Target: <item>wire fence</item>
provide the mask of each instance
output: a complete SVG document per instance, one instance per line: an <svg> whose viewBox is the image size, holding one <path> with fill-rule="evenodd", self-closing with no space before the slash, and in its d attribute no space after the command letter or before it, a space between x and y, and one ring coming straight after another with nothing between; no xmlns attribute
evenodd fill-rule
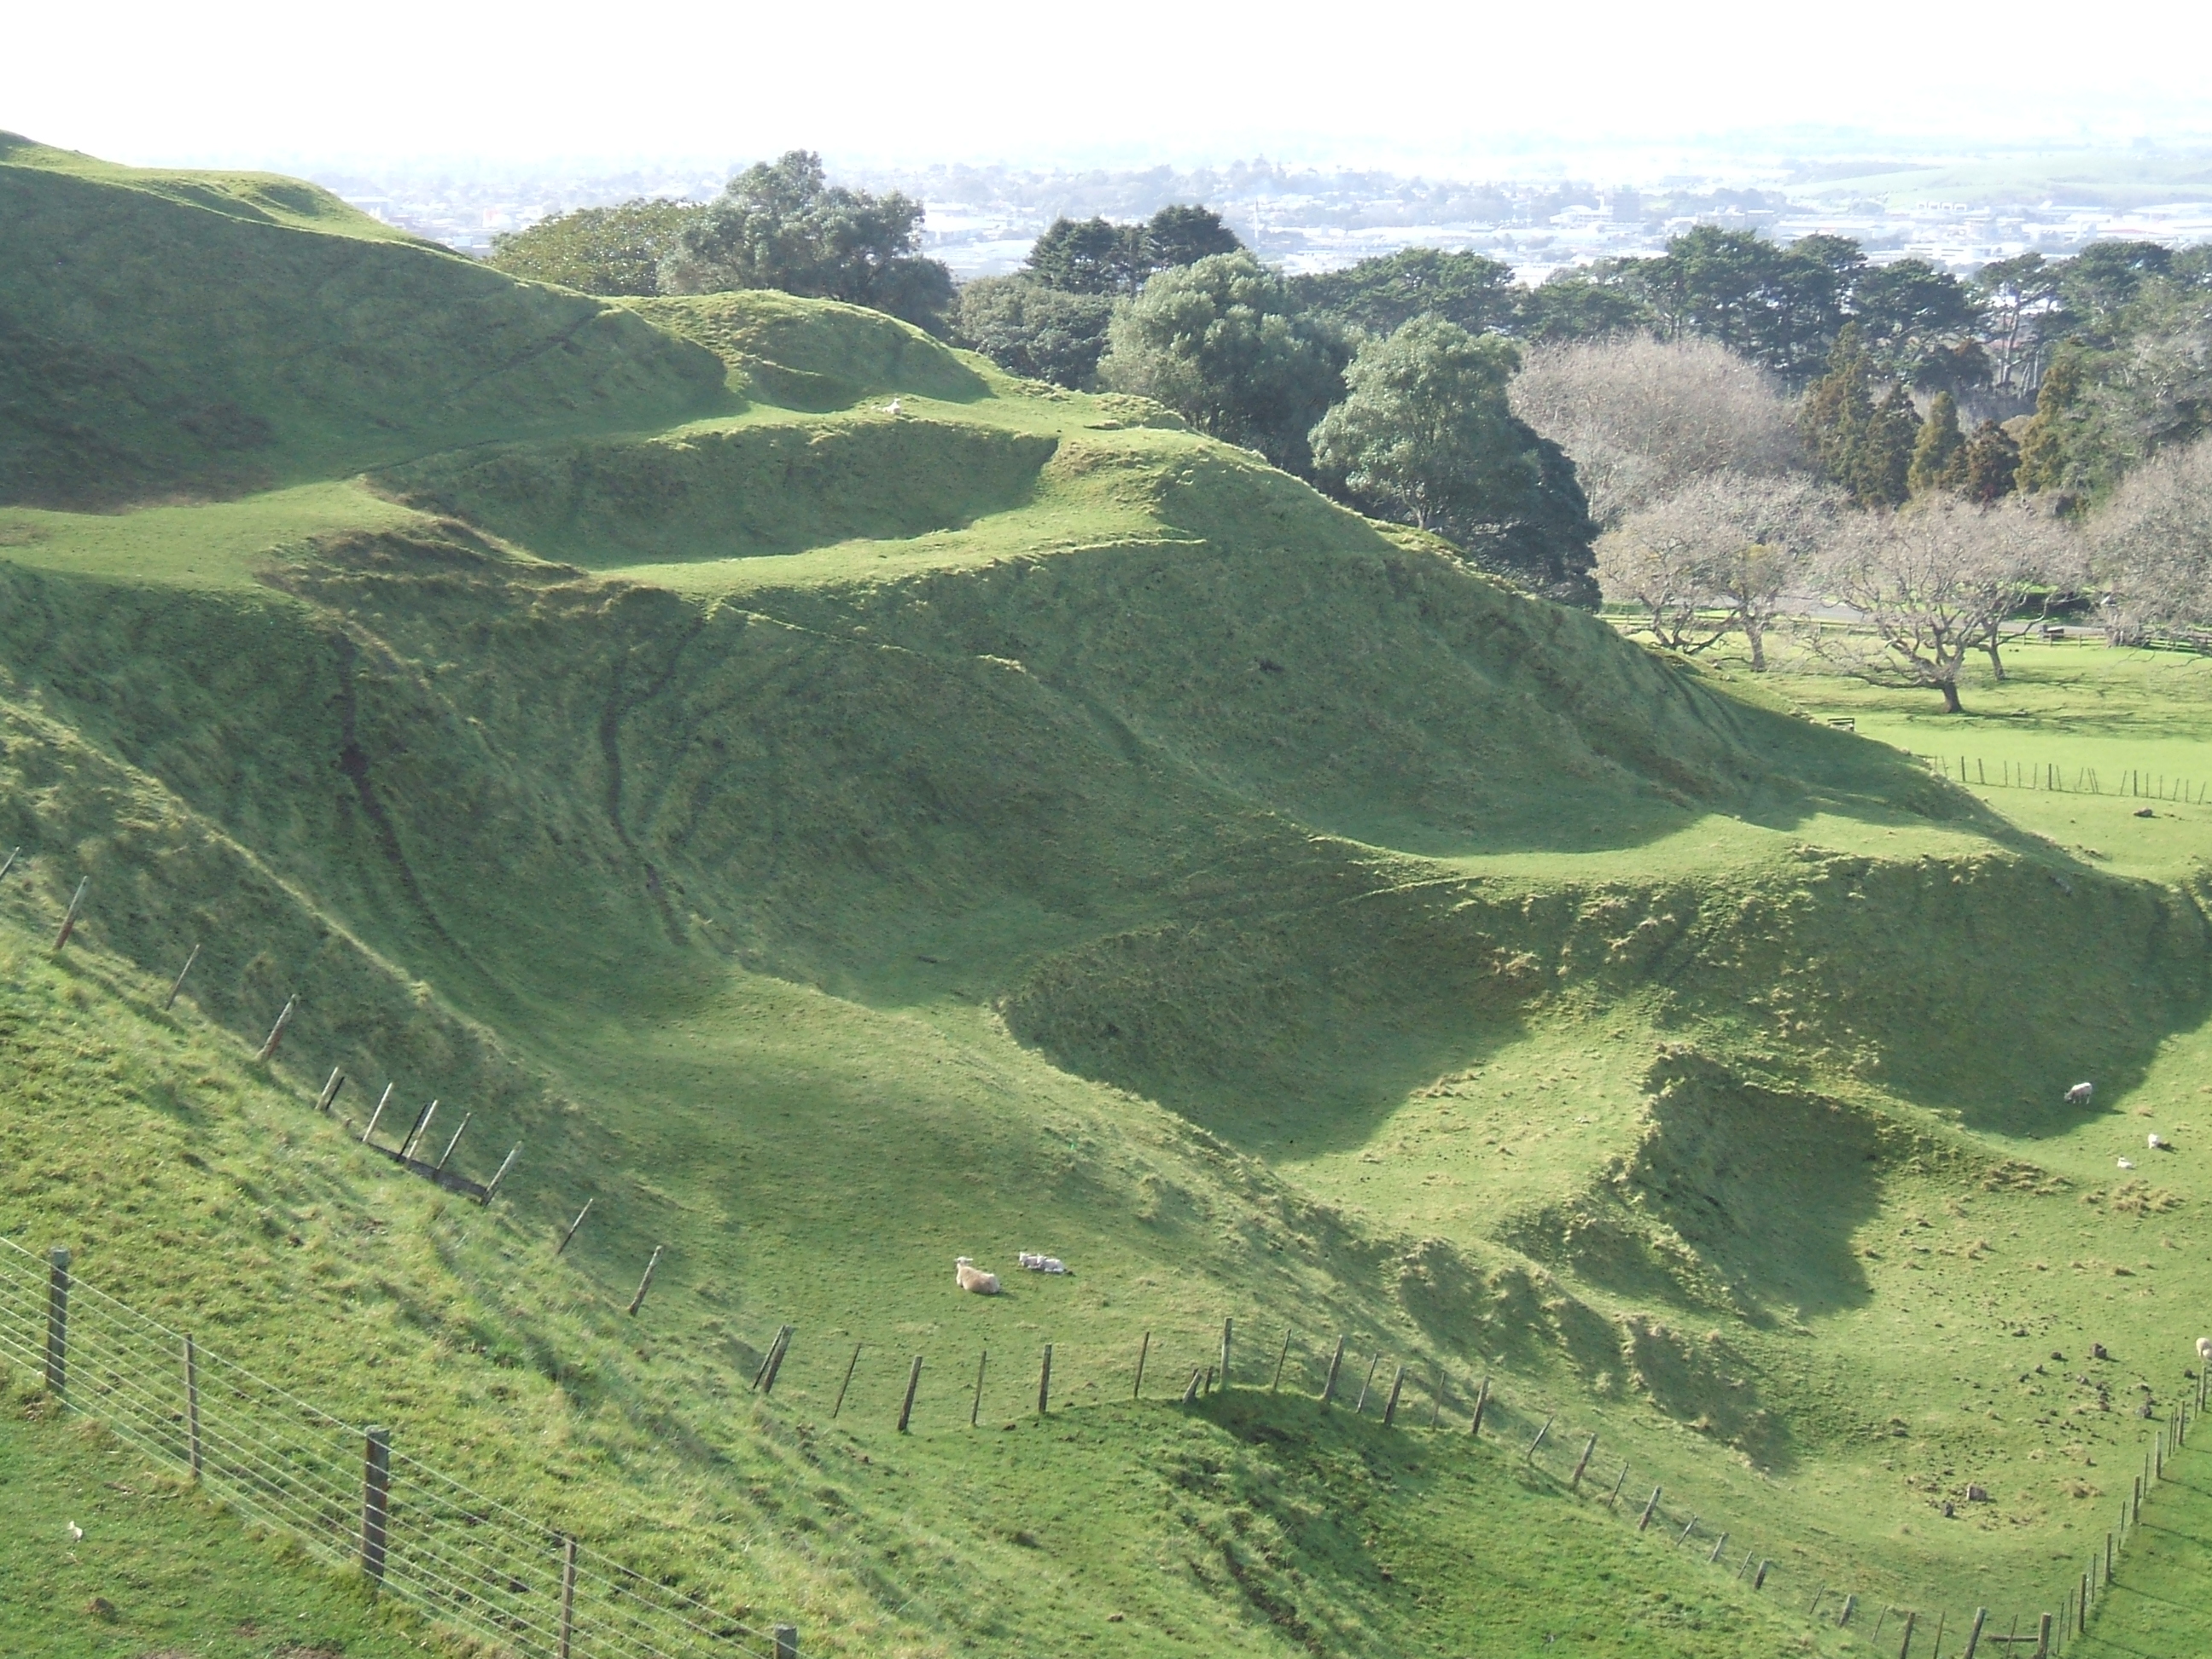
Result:
<svg viewBox="0 0 2212 1659"><path fill-rule="evenodd" d="M384 1589L508 1659L797 1659L798 1634L789 1625L763 1632L609 1559L402 1454L383 1429L348 1425L74 1277L64 1251L43 1259L0 1237L0 1357L45 1378L49 1392L252 1520L291 1537L326 1565L365 1572ZM1589 1504L1756 1593L1803 1598L1806 1619L1899 1645L1899 1659L1957 1659L2014 1643L2058 1654L2087 1627L2148 1495L2205 1405L2206 1375L2198 1375L2189 1398L2155 1425L2113 1531L2039 1608L1903 1607L1787 1559L1792 1551L1750 1539L1620 1456L1604 1434L1484 1376L1471 1382L1443 1364L1347 1335L1326 1338L1236 1320L1142 1333L1133 1342L976 1346L956 1352L839 1339L800 1342L794 1327L781 1326L759 1351L751 1389L782 1413L920 1437L969 1432L1121 1400L1201 1404L1228 1389L1242 1396L1297 1395L1392 1431L1454 1435L1507 1458L1568 1499ZM1963 1486L1945 1513L1987 1500L1978 1486Z"/></svg>
<svg viewBox="0 0 2212 1659"><path fill-rule="evenodd" d="M385 1429L349 1425L74 1277L64 1251L43 1259L0 1238L0 1356L44 1378L48 1391L151 1458L192 1479L210 1495L335 1567L358 1570L437 1621L474 1638L505 1659L790 1659L798 1647L792 1626L758 1632L520 1514L396 1449Z"/></svg>
<svg viewBox="0 0 2212 1659"><path fill-rule="evenodd" d="M2212 797L2212 784L2133 768L2116 773L2113 789L2105 790L2097 769L1964 756L1920 755L1915 757L1942 776L1974 787L2015 788L2051 793L2085 793L2187 805L2202 805Z"/></svg>

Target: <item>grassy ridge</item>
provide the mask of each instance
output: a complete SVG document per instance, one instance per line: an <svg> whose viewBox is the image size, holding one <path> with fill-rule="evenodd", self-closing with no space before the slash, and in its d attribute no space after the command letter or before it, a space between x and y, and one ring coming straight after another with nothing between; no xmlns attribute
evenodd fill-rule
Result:
<svg viewBox="0 0 2212 1659"><path fill-rule="evenodd" d="M1471 574L1427 538L1379 527L1137 404L1027 388L879 317L777 296L592 311L611 356L540 364L571 410L382 451L287 418L282 441L324 481L243 500L112 516L0 509L0 840L33 856L5 886L9 1231L67 1230L111 1289L222 1326L222 1347L260 1370L326 1378L335 1410L387 1416L465 1477L750 1616L797 1616L827 1651L1402 1652L1558 1636L1662 1653L1774 1652L1780 1601L1831 1582L1900 1604L2037 1605L2185 1357L2174 1322L2203 1293L2195 1126L2207 983L2191 830L2131 865L2068 848L1892 750L1794 716L1846 693L1670 663ZM1467 1402L1494 1371L1526 1435L1551 1410L1778 1563L1765 1600L1529 1488L1496 1455L1232 1393L1196 1413L1116 1401L1148 1330L1171 1389L1234 1315L1242 1330L1297 1333L1290 1378L1310 1391L1334 1333ZM464 1169L526 1152L489 1214L402 1180L298 1104L336 1062L362 1087L474 1112ZM516 325L571 301L386 241L361 280L402 310L471 295ZM1048 1428L968 1430L963 1379L987 1347L989 1415L1012 1421L1043 1341L1073 1413ZM1002 1267L1024 1247L1077 1266L988 1302L949 1289L954 1253ZM206 210L193 234L283 237L271 272L345 237ZM346 308L268 331L312 356L370 314ZM80 875L96 896L64 962L39 949ZM747 1391L769 1332L801 1330L774 1401ZM241 1063L294 992L304 1005L273 1074ZM404 423L419 371L399 362L357 407ZM915 1436L890 1427L906 1357L929 1377ZM177 1015L154 1007L192 943L206 947ZM645 1314L622 1313L653 1248L666 1250ZM854 1342L865 1350L847 1412L825 1422ZM124 185L115 216L188 208ZM557 1263L551 1243L588 1197L593 1218ZM256 361L214 331L210 374ZM173 313L222 303L173 283Z"/></svg>

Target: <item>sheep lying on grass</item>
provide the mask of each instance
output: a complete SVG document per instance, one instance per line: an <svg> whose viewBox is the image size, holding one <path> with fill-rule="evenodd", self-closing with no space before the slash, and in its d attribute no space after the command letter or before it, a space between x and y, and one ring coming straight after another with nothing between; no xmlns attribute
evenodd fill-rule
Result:
<svg viewBox="0 0 2212 1659"><path fill-rule="evenodd" d="M996 1295L1001 1290L997 1274L976 1268L969 1257L956 1257L956 1282L960 1290L984 1295Z"/></svg>
<svg viewBox="0 0 2212 1659"><path fill-rule="evenodd" d="M1018 1254L1019 1265L1026 1270L1052 1274L1065 1274L1069 1271L1060 1258L1024 1251Z"/></svg>
<svg viewBox="0 0 2212 1659"><path fill-rule="evenodd" d="M2070 1105L2086 1104L2090 1103L2093 1094L2093 1085L2090 1082L2083 1081L2074 1085L2065 1093L2065 1103Z"/></svg>

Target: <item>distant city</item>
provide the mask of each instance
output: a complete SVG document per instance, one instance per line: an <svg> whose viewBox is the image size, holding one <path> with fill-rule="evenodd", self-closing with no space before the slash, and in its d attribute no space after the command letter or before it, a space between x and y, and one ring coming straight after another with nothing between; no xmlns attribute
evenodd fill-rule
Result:
<svg viewBox="0 0 2212 1659"><path fill-rule="evenodd" d="M1679 173L1632 185L1569 180L1468 182L1366 171L1328 173L1255 161L1206 169L1033 173L1000 167L951 167L843 173L839 182L905 191L927 204L927 250L964 278L1018 269L1036 234L1060 216L1137 219L1172 201L1214 206L1261 256L1291 272L1332 269L1411 246L1480 252L1511 264L1522 282L1539 282L1559 270L1658 252L1670 237L1697 223L1755 229L1783 242L1820 232L1854 238L1878 260L1914 255L1961 275L2029 249L2058 256L2101 239L2143 239L2176 245L2212 240L2212 153L2166 151L1917 161L1780 162L1701 176ZM395 226L480 257L496 236L563 211L644 197L707 201L734 169L688 163L614 173L323 172L317 179L356 206Z"/></svg>

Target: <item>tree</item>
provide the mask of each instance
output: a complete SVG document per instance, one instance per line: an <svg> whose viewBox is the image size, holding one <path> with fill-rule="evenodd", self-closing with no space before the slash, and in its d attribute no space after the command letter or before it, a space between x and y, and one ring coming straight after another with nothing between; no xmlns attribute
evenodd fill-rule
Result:
<svg viewBox="0 0 2212 1659"><path fill-rule="evenodd" d="M583 209L550 217L522 231L495 235L488 264L511 275L528 280L556 283L590 294L606 295L652 295L660 292L659 276L660 263L674 247L683 229L701 210L693 204L640 198L611 207Z"/></svg>
<svg viewBox="0 0 2212 1659"><path fill-rule="evenodd" d="M1986 265L1975 277L1973 289L1994 368L1993 385L2007 392L2034 387L2040 377L2049 347L2051 312L2059 295L2057 270L2039 253L2031 252Z"/></svg>
<svg viewBox="0 0 2212 1659"><path fill-rule="evenodd" d="M1573 459L1593 515L1601 526L1616 525L1626 514L1673 494L1697 477L1723 471L1753 477L1778 478L1804 469L1805 455L1790 410L1771 374L1714 342L1695 338L1670 342L1632 335L1529 349L1510 392L1515 412L1538 431L1560 443Z"/></svg>
<svg viewBox="0 0 2212 1659"><path fill-rule="evenodd" d="M2212 438L2201 438L2192 444L2161 453L2127 477L2088 525L2096 581L2103 590L2107 629L2114 643L2136 644L2153 628L2212 628Z"/></svg>
<svg viewBox="0 0 2212 1659"><path fill-rule="evenodd" d="M1892 386L1863 431L1844 480L1856 501L1862 506L1899 505L1909 499L1911 464L1922 423L1908 392L1901 383Z"/></svg>
<svg viewBox="0 0 2212 1659"><path fill-rule="evenodd" d="M1019 276L977 278L962 286L954 336L955 343L980 351L1012 374L1074 389L1087 389L1094 384L1097 363L1104 350L1114 301L1107 295L1065 292Z"/></svg>
<svg viewBox="0 0 2212 1659"><path fill-rule="evenodd" d="M2080 354L2069 350L2055 358L2039 390L2035 415L2021 439L2016 487L2024 494L2064 490L2076 471L2069 454L2070 437L2078 423L2075 409L2082 393L2082 367Z"/></svg>
<svg viewBox="0 0 2212 1659"><path fill-rule="evenodd" d="M1345 374L1349 393L1312 428L1315 471L1322 481L1362 507L1443 534L1477 558L1544 591L1587 599L1592 526L1571 465L1511 411L1506 389L1520 362L1513 346L1496 335L1477 336L1442 318L1425 316L1408 322L1388 337L1364 340Z"/></svg>
<svg viewBox="0 0 2212 1659"><path fill-rule="evenodd" d="M1810 236L1785 249L1753 233L1700 225L1670 240L1666 252L1657 258L1622 262L1619 277L1642 295L1652 310L1658 331L1670 338L1693 332L1716 339L1790 380L1801 380L1821 363L1845 319L1847 298L1866 261L1856 243L1833 236Z"/></svg>
<svg viewBox="0 0 2212 1659"><path fill-rule="evenodd" d="M1109 329L1109 351L1099 365L1098 379L1109 389L1156 398L1213 436L1256 449L1274 465L1304 476L1311 467L1307 433L1341 392L1348 350L1333 325L1305 314L1280 277L1247 253L1212 256L1154 276L1141 294L1119 308Z"/></svg>
<svg viewBox="0 0 2212 1659"><path fill-rule="evenodd" d="M1804 580L1809 559L1831 527L1836 509L1833 499L1802 478L1773 479L1716 474L1693 479L1678 492L1629 516L1598 544L1598 574L1608 598L1635 603L1646 612L1653 635L1672 648L1698 652L1734 631L1744 634L1754 672L1765 670L1765 641L1790 594Z"/></svg>
<svg viewBox="0 0 2212 1659"><path fill-rule="evenodd" d="M1141 227L1112 223L1099 216L1081 222L1059 217L1035 242L1023 268L1027 275L1043 286L1073 294L1110 295L1134 293L1148 273Z"/></svg>
<svg viewBox="0 0 2212 1659"><path fill-rule="evenodd" d="M1976 319L1972 294L1958 278L1913 257L1865 267L1856 276L1849 292L1850 311L1869 349L1881 363L1896 373L1939 350L1969 331Z"/></svg>
<svg viewBox="0 0 2212 1659"><path fill-rule="evenodd" d="M1024 264L1024 272L1041 284L1073 293L1134 295L1157 271L1193 264L1201 258L1240 252L1243 245L1217 212L1202 206L1171 205L1160 209L1144 224L1116 224L1098 216L1079 222L1060 216L1036 241Z"/></svg>
<svg viewBox="0 0 2212 1659"><path fill-rule="evenodd" d="M1874 368L1856 325L1845 325L1831 351L1826 374L1808 389L1801 408L1799 425L1822 476L1848 488L1859 450L1874 417Z"/></svg>
<svg viewBox="0 0 2212 1659"><path fill-rule="evenodd" d="M762 288L841 301L884 310L939 335L946 331L955 290L946 266L918 255L923 206L896 191L880 196L828 185L818 155L794 149L774 163L758 162L731 180L721 195L682 228L661 269L661 289L668 293L695 294Z"/></svg>
<svg viewBox="0 0 2212 1659"><path fill-rule="evenodd" d="M1386 336L1420 314L1436 315L1477 334L1512 320L1517 297L1510 265L1478 254L1411 246L1391 255L1364 259L1340 270L1302 275L1291 279L1292 290L1311 311L1328 315L1345 327Z"/></svg>
<svg viewBox="0 0 2212 1659"><path fill-rule="evenodd" d="M2014 492L2020 463L2020 447L2005 428L1991 419L1983 421L1966 448L1963 492L1970 501L1986 505Z"/></svg>
<svg viewBox="0 0 2212 1659"><path fill-rule="evenodd" d="M1948 392L1936 393L1921 425L1908 465L1908 489L1914 496L1940 489L1956 490L1963 487L1966 475L1966 440L1960 426L1955 400Z"/></svg>
<svg viewBox="0 0 2212 1659"><path fill-rule="evenodd" d="M2010 502L1984 507L1938 495L1905 510L1881 509L1847 516L1821 554L1818 573L1823 590L1832 601L1857 614L1866 631L1814 628L1806 635L1809 647L1848 672L1874 683L1922 685L1940 691L1948 713L1963 712L1957 685L1966 657L1975 650L1988 651L2001 672L1995 650L2006 619L2020 610L2033 587L2063 572L2067 560L2058 530L2048 515Z"/></svg>
<svg viewBox="0 0 2212 1659"><path fill-rule="evenodd" d="M1642 299L1627 287L1586 271L1557 270L1534 289L1522 290L1510 331L1533 344L1589 340L1650 330L1652 316Z"/></svg>

